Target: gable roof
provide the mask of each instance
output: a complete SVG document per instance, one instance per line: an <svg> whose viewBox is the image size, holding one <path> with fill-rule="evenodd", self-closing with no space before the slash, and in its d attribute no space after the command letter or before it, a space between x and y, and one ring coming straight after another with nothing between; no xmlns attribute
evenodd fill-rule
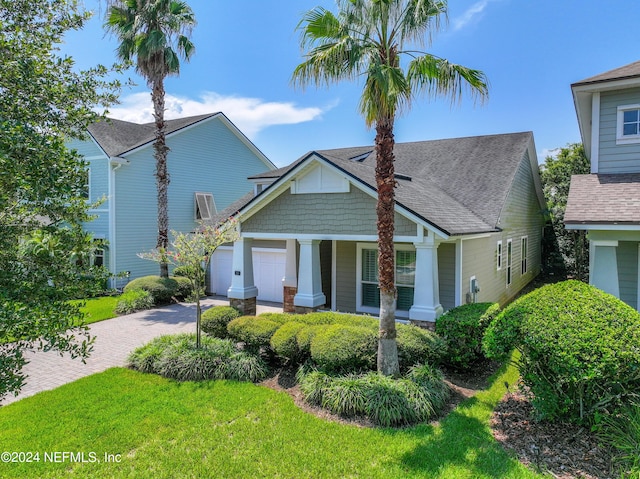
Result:
<svg viewBox="0 0 640 479"><path fill-rule="evenodd" d="M397 186L396 191L396 202L399 207L415 215L426 223L450 235L481 233L499 230L500 218L518 168L528 151L530 161L536 162L532 132L519 133L470 137L396 144L394 149ZM273 184L236 211L244 212L259 198L270 191L285 179L290 177L311 158L320 159L350 177L353 182L375 194L375 167L376 159L373 146L358 147L310 152L289 166L252 177L254 179L280 177Z"/></svg>
<svg viewBox="0 0 640 479"><path fill-rule="evenodd" d="M636 173L629 174L602 174L572 175L564 218L565 225L569 228L579 225L640 225L640 174Z"/></svg>
<svg viewBox="0 0 640 479"><path fill-rule="evenodd" d="M636 78L640 78L640 60L627 65L607 71L572 84L572 87L597 83Z"/></svg>

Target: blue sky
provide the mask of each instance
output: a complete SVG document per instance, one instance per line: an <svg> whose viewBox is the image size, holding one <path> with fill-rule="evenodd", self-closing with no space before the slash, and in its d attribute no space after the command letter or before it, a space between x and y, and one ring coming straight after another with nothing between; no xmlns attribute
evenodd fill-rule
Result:
<svg viewBox="0 0 640 479"><path fill-rule="evenodd" d="M447 28L436 35L428 51L456 63L483 70L490 81L490 98L483 104L475 104L467 95L458 106L452 107L447 99L420 98L396 123L396 141L400 142L526 131L533 131L539 160L556 148L580 140L570 87L571 83L640 59L637 21L640 17L637 0L523 0L449 0L449 20ZM190 62L183 64L180 76L166 80L168 119L222 110L277 166L286 165L310 150L315 150L373 144L374 131L366 129L357 109L362 83L344 83L321 89L295 89L290 82L291 73L302 57L295 28L304 12L318 5L335 10L334 0L187 0L199 21L191 36L197 50ZM79 67L86 68L98 63L111 64L115 59L116 39L106 36L102 28L105 6L98 0L85 0L85 7L96 14L85 29L68 35L61 51L74 57ZM123 92L120 105L110 109L112 117L139 122L151 121L151 102L145 81L132 70L126 74L138 85Z"/></svg>

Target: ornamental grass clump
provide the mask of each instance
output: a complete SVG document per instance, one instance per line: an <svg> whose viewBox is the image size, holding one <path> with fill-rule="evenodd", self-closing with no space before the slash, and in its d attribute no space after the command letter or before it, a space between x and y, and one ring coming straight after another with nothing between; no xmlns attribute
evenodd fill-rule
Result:
<svg viewBox="0 0 640 479"><path fill-rule="evenodd" d="M532 403L540 417L551 419L562 418L581 423L592 423L600 415L609 413L634 399L640 386L640 313L613 296L579 281L568 281L544 286L520 298L507 307L488 327L482 344L488 356L502 360L515 347L522 353L517 363L523 381L533 394Z"/></svg>
<svg viewBox="0 0 640 479"><path fill-rule="evenodd" d="M149 292L144 290L131 290L124 293L119 297L114 310L118 314L130 314L135 312L152 308L154 306L154 302L153 298Z"/></svg>

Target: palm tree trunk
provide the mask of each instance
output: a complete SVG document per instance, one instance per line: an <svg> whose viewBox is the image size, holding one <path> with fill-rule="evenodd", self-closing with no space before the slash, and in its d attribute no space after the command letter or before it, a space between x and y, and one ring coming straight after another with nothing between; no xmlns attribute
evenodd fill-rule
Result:
<svg viewBox="0 0 640 479"><path fill-rule="evenodd" d="M384 118L376 121L376 180L378 196L377 204L378 260L378 277L380 292L380 322L377 367L379 373L390 376L397 376L399 372L399 366L397 349L395 319L395 301L396 297L395 278L394 221L395 192L394 161L394 153L393 118Z"/></svg>
<svg viewBox="0 0 640 479"><path fill-rule="evenodd" d="M167 154L170 149L166 146L165 135L165 124L164 120L165 100L165 94L163 77L153 81L151 95L154 108L155 128L154 156L156 160L157 195L158 217L158 234L156 248L160 250L166 250L168 247L168 187L170 181L167 169ZM160 262L160 276L164 278L168 278L168 264L165 262Z"/></svg>

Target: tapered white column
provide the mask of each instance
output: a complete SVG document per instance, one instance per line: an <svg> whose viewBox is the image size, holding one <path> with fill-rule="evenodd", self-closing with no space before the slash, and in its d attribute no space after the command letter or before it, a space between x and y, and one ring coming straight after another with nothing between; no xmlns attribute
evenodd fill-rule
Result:
<svg viewBox="0 0 640 479"><path fill-rule="evenodd" d="M439 300L439 284L437 252L438 244L434 240L433 235L429 235L420 243L414 243L416 250L416 265L414 291L414 301L409 313L410 320L429 321L433 322L442 314L443 310Z"/></svg>
<svg viewBox="0 0 640 479"><path fill-rule="evenodd" d="M320 249L319 251L320 240L299 240L300 248L300 258L297 293L294 298L294 303L295 307L312 308L323 306L326 302L326 298L322 291L321 273L320 264Z"/></svg>
<svg viewBox="0 0 640 479"><path fill-rule="evenodd" d="M256 298L258 294L258 290L254 283L253 265L252 258L252 238L241 238L234 242L233 258L232 263L232 281L228 293L228 298L241 299Z"/></svg>

